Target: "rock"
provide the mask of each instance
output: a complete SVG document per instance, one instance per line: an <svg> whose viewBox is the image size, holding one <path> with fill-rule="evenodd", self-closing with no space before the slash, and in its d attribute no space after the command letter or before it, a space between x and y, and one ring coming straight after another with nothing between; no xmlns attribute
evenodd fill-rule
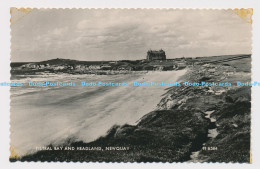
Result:
<svg viewBox="0 0 260 169"><path fill-rule="evenodd" d="M228 94L225 98L226 102L230 103L234 103L234 99L230 96Z"/></svg>

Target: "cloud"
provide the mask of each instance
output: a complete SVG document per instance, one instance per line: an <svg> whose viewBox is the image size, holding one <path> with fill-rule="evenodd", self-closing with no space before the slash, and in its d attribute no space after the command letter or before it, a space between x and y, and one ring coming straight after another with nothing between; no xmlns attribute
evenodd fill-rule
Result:
<svg viewBox="0 0 260 169"><path fill-rule="evenodd" d="M126 59L144 59L147 49L159 49L163 48L166 52L168 58L187 56L192 57L210 55L237 54L238 53L250 53L251 49L251 25L240 18L230 10L149 10L137 10L133 9L127 10L65 10L53 10L34 10L16 24L12 25L12 60L17 61L36 61L60 57L77 59L82 60L103 60Z"/></svg>
<svg viewBox="0 0 260 169"><path fill-rule="evenodd" d="M68 33L68 27L63 27L61 28L56 28L50 32L51 35L56 36L61 36L67 33Z"/></svg>

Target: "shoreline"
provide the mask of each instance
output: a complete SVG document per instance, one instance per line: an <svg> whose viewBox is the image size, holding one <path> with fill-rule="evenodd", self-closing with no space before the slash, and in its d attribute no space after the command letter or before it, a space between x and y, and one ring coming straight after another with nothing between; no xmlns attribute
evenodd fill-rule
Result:
<svg viewBox="0 0 260 169"><path fill-rule="evenodd" d="M219 88L206 86L202 87L191 87L182 86L178 87L169 87L161 100L158 104L158 109L143 116L136 125L130 125L126 124L121 126L116 125L109 130L106 135L90 143L85 143L81 141L76 141L68 140L67 144L60 146L85 147L95 147L99 146L104 147L108 146L115 147L129 147L128 151L66 151L62 150L52 151L39 151L34 154L28 155L18 159L10 158L10 161L68 161L97 162L97 161L118 162L186 162L191 160L192 152L199 152L196 158L197 161L204 162L250 162L250 131L250 127L251 87L233 87L227 86ZM251 79L244 70L233 70L234 66L210 65L203 67L204 66L195 67L186 72L182 79L188 81L216 81L224 77L232 82L240 78L243 73L245 80ZM216 121L216 128L218 135L214 138L208 138L208 131L211 126L210 119L205 117L205 112L215 110L211 115ZM202 147L213 147L218 146L218 151L203 151ZM209 73L209 69L216 69L215 73ZM242 149L235 149L235 147L242 144ZM230 131L226 131L227 126L233 129ZM233 155L227 154L231 150ZM236 137L238 141L232 142ZM231 76L226 74L231 72ZM239 135L235 133L244 133ZM237 124L230 124L230 122L235 123ZM227 134L230 132L235 134ZM229 145L227 149L226 145Z"/></svg>
<svg viewBox="0 0 260 169"><path fill-rule="evenodd" d="M129 124L133 124L145 114L153 110L159 102L162 94L167 87L158 87L154 88L146 87L136 87L132 86L120 88L116 87L95 87L86 89L79 86L71 88L63 88L44 90L40 88L32 93L21 95L16 97L12 97L12 117L20 117L18 121L13 120L11 123L12 131L16 131L11 138L12 143L16 151L20 155L34 151L37 146L46 146L52 143L56 145L61 144L71 137L85 142L89 142L94 140L101 136L105 135L108 130L115 124L122 125L127 123ZM184 73L184 71L179 72L159 72L155 74L140 75L134 76L117 76L116 78L110 77L105 79L112 79L115 81L122 79L127 79L128 82L141 81L146 79L167 81L174 80L180 75ZM39 137L34 137L29 133L39 133ZM18 135L24 135L25 137L17 141ZM93 77L93 79L99 79L103 77ZM35 117L32 120L27 121L31 117ZM23 125L25 120L28 125ZM22 92L19 88L15 89ZM50 127L45 128L46 124ZM20 105L24 105L24 107L20 107ZM30 105L30 109L26 108ZM29 126L36 126L32 128Z"/></svg>

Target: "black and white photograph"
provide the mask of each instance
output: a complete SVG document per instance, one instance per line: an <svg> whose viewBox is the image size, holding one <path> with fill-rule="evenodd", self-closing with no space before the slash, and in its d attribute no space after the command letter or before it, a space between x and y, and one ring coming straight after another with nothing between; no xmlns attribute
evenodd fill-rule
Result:
<svg viewBox="0 0 260 169"><path fill-rule="evenodd" d="M1 82L1 86L10 86L10 162L116 162L174 162L197 163L205 162L232 163L252 163L251 138L251 86L260 86L260 82L252 81L252 22L253 8L213 9L141 9L73 8L69 9L45 8L21 8L11 7L10 12L11 45L10 62L10 82Z"/></svg>

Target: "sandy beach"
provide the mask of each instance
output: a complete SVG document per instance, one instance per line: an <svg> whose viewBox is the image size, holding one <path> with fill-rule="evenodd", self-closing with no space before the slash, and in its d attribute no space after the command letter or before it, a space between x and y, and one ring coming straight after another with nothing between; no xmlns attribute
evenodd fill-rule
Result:
<svg viewBox="0 0 260 169"><path fill-rule="evenodd" d="M82 81L99 81L128 82L130 86L114 87L83 87L79 85L72 87L25 87L11 90L11 140L11 144L19 155L22 155L35 152L37 147L46 146L50 144L54 145L58 145L69 139L76 141L90 142L105 134L113 125L134 124L144 115L154 110L164 94L167 87L163 86L134 86L132 82L163 82L167 83L172 82L176 82L178 78L185 73L185 69L180 71L158 72L149 72L145 74L117 75L113 76L99 75L78 75L66 77L40 77L23 79L23 82L34 81L47 81L51 80L60 81L74 81L78 84Z"/></svg>

